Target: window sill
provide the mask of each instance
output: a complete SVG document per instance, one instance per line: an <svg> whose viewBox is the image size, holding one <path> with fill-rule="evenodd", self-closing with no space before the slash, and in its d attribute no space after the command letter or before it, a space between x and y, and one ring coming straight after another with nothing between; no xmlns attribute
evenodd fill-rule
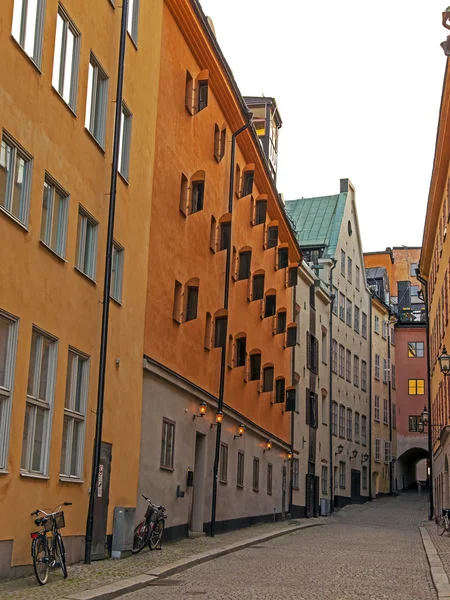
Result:
<svg viewBox="0 0 450 600"><path fill-rule="evenodd" d="M80 484L84 484L84 480L83 480L79 478L71 477L60 475L59 477L59 481L65 483L71 483Z"/></svg>
<svg viewBox="0 0 450 600"><path fill-rule="evenodd" d="M89 130L86 126L85 128L85 131L89 138L94 142L97 147L103 154L104 155L106 155L106 152L104 148L101 144L94 136Z"/></svg>
<svg viewBox="0 0 450 600"><path fill-rule="evenodd" d="M60 255L43 241L44 240L39 240L41 245L45 248L55 257L60 261L64 263L66 263L68 262L65 258Z"/></svg>
<svg viewBox="0 0 450 600"><path fill-rule="evenodd" d="M96 286L97 284L97 282L88 275L82 271L82 270L75 266L74 269L77 272L82 276L88 280L92 285Z"/></svg>
<svg viewBox="0 0 450 600"><path fill-rule="evenodd" d="M9 474L9 471L1 469L0 470L0 475L5 475Z"/></svg>
<svg viewBox="0 0 450 600"><path fill-rule="evenodd" d="M255 488L253 488L253 491L257 493L259 492L259 489Z"/></svg>
<svg viewBox="0 0 450 600"><path fill-rule="evenodd" d="M239 489L243 490L244 488L243 484L237 484L237 489Z"/></svg>
<svg viewBox="0 0 450 600"><path fill-rule="evenodd" d="M51 88L54 93L55 94L74 117L77 118L77 115L75 111L65 100L52 84Z"/></svg>
<svg viewBox="0 0 450 600"><path fill-rule="evenodd" d="M224 485L226 485L228 482L225 480L220 480L219 482Z"/></svg>
<svg viewBox="0 0 450 600"><path fill-rule="evenodd" d="M131 34L127 28L127 36L131 41L133 45L134 46L136 51L138 50L137 42L134 39Z"/></svg>
<svg viewBox="0 0 450 600"><path fill-rule="evenodd" d="M122 302L111 295L110 296L110 300L111 300L120 307L122 307L123 306Z"/></svg>
<svg viewBox="0 0 450 600"><path fill-rule="evenodd" d="M129 184L130 186L129 180L121 173L119 169L118 168L117 172L120 177L120 178L128 188Z"/></svg>
<svg viewBox="0 0 450 600"><path fill-rule="evenodd" d="M162 470L170 472L174 472L174 468L169 466L161 465L160 466L160 470Z"/></svg>
<svg viewBox="0 0 450 600"><path fill-rule="evenodd" d="M35 479L45 480L49 480L50 478L49 476L41 474L28 472L26 471L20 471L20 476L23 477Z"/></svg>
<svg viewBox="0 0 450 600"><path fill-rule="evenodd" d="M267 492L267 495L272 496L272 492Z"/></svg>
<svg viewBox="0 0 450 600"><path fill-rule="evenodd" d="M34 60L33 58L28 55L28 54L21 45L11 33L11 38L16 46L19 48L22 53L30 62L40 75L42 75L42 71L41 69Z"/></svg>
<svg viewBox="0 0 450 600"><path fill-rule="evenodd" d="M24 230L29 234L29 230L26 225L19 220L15 216L2 206L0 204L0 212L4 214L10 218L13 222Z"/></svg>

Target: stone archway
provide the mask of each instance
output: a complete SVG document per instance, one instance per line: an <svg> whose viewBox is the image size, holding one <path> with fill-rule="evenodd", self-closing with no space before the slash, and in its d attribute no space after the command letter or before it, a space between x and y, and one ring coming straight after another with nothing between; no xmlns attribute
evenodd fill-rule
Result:
<svg viewBox="0 0 450 600"><path fill-rule="evenodd" d="M424 483L427 479L427 472L425 467L418 472L418 464L429 458L429 452L424 448L414 447L407 450L398 457L396 473L397 487L400 490L406 490L415 487L417 484L418 479Z"/></svg>

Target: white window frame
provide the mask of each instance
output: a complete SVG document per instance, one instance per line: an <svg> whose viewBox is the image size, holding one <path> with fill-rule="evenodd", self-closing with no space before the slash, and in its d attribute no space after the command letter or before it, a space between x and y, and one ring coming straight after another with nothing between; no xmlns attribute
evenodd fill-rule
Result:
<svg viewBox="0 0 450 600"><path fill-rule="evenodd" d="M175 443L176 423L164 417L163 421L161 443L160 468L174 471L174 451Z"/></svg>
<svg viewBox="0 0 450 600"><path fill-rule="evenodd" d="M6 344L6 352L3 386L0 382L0 403L1 407L0 414L0 471L6 471L8 455L13 394L17 345L18 329L19 322L17 318L3 311L0 311L0 319L8 324L8 336Z"/></svg>
<svg viewBox="0 0 450 600"><path fill-rule="evenodd" d="M111 284L110 296L119 303L122 303L123 280L124 266L124 248L118 242L114 240L113 244L112 261Z"/></svg>
<svg viewBox="0 0 450 600"><path fill-rule="evenodd" d="M43 220L43 208L41 219L41 242L64 260L66 255L66 245L67 237L68 217L69 195L50 175L46 173L44 184L44 192L46 184L49 188L49 205L47 209L47 214L44 225ZM56 247L52 247L52 229L54 225L53 220L53 216L55 208L55 201L57 194L60 196L59 200L60 204L58 216L57 231Z"/></svg>
<svg viewBox="0 0 450 600"><path fill-rule="evenodd" d="M377 395L375 395L374 400L374 420L378 422L380 421L380 397Z"/></svg>
<svg viewBox="0 0 450 600"><path fill-rule="evenodd" d="M345 276L346 260L346 255L345 251L341 249L341 273L344 277Z"/></svg>
<svg viewBox="0 0 450 600"><path fill-rule="evenodd" d="M355 421L354 425L355 429L354 428L355 436L355 443L360 443L360 414L359 412L355 412Z"/></svg>
<svg viewBox="0 0 450 600"><path fill-rule="evenodd" d="M42 58L43 35L45 14L45 0L14 0L13 15L11 35L18 43L36 66L40 69ZM29 31L30 26L33 31L31 37Z"/></svg>
<svg viewBox="0 0 450 600"><path fill-rule="evenodd" d="M322 494L327 495L328 493L328 467L324 465L322 465L321 473L322 489Z"/></svg>
<svg viewBox="0 0 450 600"><path fill-rule="evenodd" d="M360 309L355 303L354 310L354 328L355 332L360 333Z"/></svg>
<svg viewBox="0 0 450 600"><path fill-rule="evenodd" d="M20 473L48 476L49 455L55 390L58 341L55 337L33 326L31 342L33 345L33 334L37 335L34 373L30 373L31 364L32 346L30 350L30 360L27 389L26 409L31 408L31 415L28 430L27 440L23 439ZM42 446L39 469L32 469L34 454L33 449L35 438L36 415L39 408L44 410L44 420L42 440ZM44 340L50 344L47 371L47 384L44 398L39 398L41 380L40 375L42 359L42 352Z"/></svg>
<svg viewBox="0 0 450 600"><path fill-rule="evenodd" d="M6 145L10 150L10 163L6 178L5 199L5 205L0 204L0 209L4 211L12 218L26 227L28 226L30 196L31 190L31 185L32 167L33 163L32 158L20 145L3 130L0 148L0 168L6 168L6 160L7 152ZM19 214L18 216L13 213L14 190L14 183L16 175L16 166L18 157L24 161L24 168L22 178L22 185L21 196L19 202ZM1 167L2 161L5 161L5 167Z"/></svg>
<svg viewBox="0 0 450 600"><path fill-rule="evenodd" d="M380 356L379 354L375 354L375 379L380 380Z"/></svg>
<svg viewBox="0 0 450 600"><path fill-rule="evenodd" d="M339 486L342 490L346 488L346 464L344 461L340 461L339 464Z"/></svg>
<svg viewBox="0 0 450 600"><path fill-rule="evenodd" d="M383 423L385 424L389 424L388 418L389 416L389 410L388 401L387 399L383 399Z"/></svg>
<svg viewBox="0 0 450 600"><path fill-rule="evenodd" d="M61 451L60 478L81 479L83 471L86 415L88 400L90 361L88 356L69 346L69 357L72 357L72 361L68 360L66 384L66 390L64 412L64 421L68 420L67 437L65 452ZM75 473L70 473L71 469L75 422L81 424L78 433L78 453L76 464ZM80 410L76 411L76 402L78 375L81 363L83 366L82 376L80 390Z"/></svg>
<svg viewBox="0 0 450 600"><path fill-rule="evenodd" d="M137 43L138 32L139 18L139 4L140 0L129 0L128 12L127 19L127 30L130 36L135 44Z"/></svg>
<svg viewBox="0 0 450 600"><path fill-rule="evenodd" d="M77 100L80 47L81 45L81 34L76 26L62 5L60 3L58 7L56 30L52 79L52 86L67 105L75 112ZM68 49L69 31L73 38L73 45L71 63L67 53ZM66 69L70 68L70 74L67 75Z"/></svg>
<svg viewBox="0 0 450 600"><path fill-rule="evenodd" d="M77 243L77 251L76 268L87 277L95 282L97 255L98 233L98 222L79 204L78 220ZM92 254L89 260L89 268L87 273L84 269L84 264L86 249L87 228L88 224L94 228L94 234L91 242L91 246L90 250Z"/></svg>
<svg viewBox="0 0 450 600"><path fill-rule="evenodd" d="M132 116L132 114L127 105L123 102L122 104L120 125L119 146L119 159L118 170L121 176L128 182L129 178L130 153L131 149Z"/></svg>
<svg viewBox="0 0 450 600"><path fill-rule="evenodd" d="M338 403L334 401L332 403L332 435L337 436L338 434Z"/></svg>
<svg viewBox="0 0 450 600"><path fill-rule="evenodd" d="M376 314L374 317L374 329L375 333L379 334L379 323L380 321L378 316Z"/></svg>
<svg viewBox="0 0 450 600"><path fill-rule="evenodd" d="M89 65L87 92L85 122L85 127L99 144L104 149L106 127L107 105L108 97L109 77L91 51ZM98 92L101 96L99 106L99 114L96 113L97 97Z"/></svg>
<svg viewBox="0 0 450 600"><path fill-rule="evenodd" d="M367 444L367 419L366 415L361 415L361 444L364 446L368 445Z"/></svg>
<svg viewBox="0 0 450 600"><path fill-rule="evenodd" d="M339 438L345 439L345 428L346 424L345 417L346 413L344 405L340 404L339 407Z"/></svg>
<svg viewBox="0 0 450 600"><path fill-rule="evenodd" d="M381 441L383 441L379 438L376 438L375 441L374 455L374 459L376 462L380 462L381 460Z"/></svg>
<svg viewBox="0 0 450 600"><path fill-rule="evenodd" d="M392 442L388 440L384 440L384 462L387 464L391 463L392 459Z"/></svg>
<svg viewBox="0 0 450 600"><path fill-rule="evenodd" d="M359 266L356 265L355 268L355 286L358 291L360 288L360 270Z"/></svg>

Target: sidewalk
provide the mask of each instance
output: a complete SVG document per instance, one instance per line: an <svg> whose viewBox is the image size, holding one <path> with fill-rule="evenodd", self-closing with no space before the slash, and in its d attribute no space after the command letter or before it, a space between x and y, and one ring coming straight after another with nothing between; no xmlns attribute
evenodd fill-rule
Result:
<svg viewBox="0 0 450 600"><path fill-rule="evenodd" d="M34 576L0 582L0 598L7 600L56 600L62 598L66 598L70 595L112 584L121 580L147 574L172 563L176 563L199 554L210 552L219 551L232 544L243 543L259 536L272 536L278 533L282 535L298 530L299 525L305 527L326 522L326 518L314 519L261 524L212 537L200 537L193 539L184 539L173 543L163 544L163 550L150 552L146 548L138 555L119 560L107 560L94 562L90 565L79 563L68 567L68 578L64 581L60 568L50 572L48 585L42 587L38 585Z"/></svg>

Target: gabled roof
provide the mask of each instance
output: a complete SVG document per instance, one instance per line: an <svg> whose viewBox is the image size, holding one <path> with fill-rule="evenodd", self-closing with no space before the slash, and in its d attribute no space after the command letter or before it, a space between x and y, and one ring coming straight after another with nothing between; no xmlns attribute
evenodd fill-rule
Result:
<svg viewBox="0 0 450 600"><path fill-rule="evenodd" d="M333 257L335 254L342 222L347 196L347 192L329 196L309 198L304 198L285 202L286 209L294 228L299 244L302 248L322 246L326 247L323 257Z"/></svg>

